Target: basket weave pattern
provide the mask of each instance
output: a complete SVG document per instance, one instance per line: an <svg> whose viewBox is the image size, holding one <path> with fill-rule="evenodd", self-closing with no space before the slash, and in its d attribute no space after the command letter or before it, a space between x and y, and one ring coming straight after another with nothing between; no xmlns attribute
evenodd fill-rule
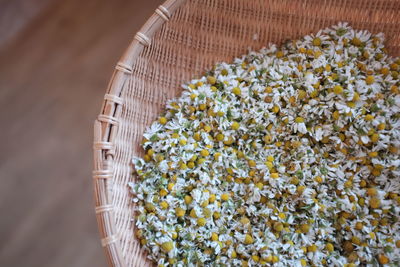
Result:
<svg viewBox="0 0 400 267"><path fill-rule="evenodd" d="M133 208L127 183L133 180L131 160L134 155L144 155L139 145L145 129L162 109L166 100L179 95L182 83L202 74L206 69L221 61L230 61L235 57L246 53L248 48L259 49L269 43L281 44L284 40L297 38L342 21L347 21L354 29L366 29L374 33L384 32L387 40L386 44L391 55L398 55L400 51L400 25L398 16L400 9L400 0L308 0L169 0L159 7L137 34L118 64L109 85L100 114L95 122L94 133L94 171L93 171L96 213L102 244L105 250L110 266L152 266L134 234Z"/></svg>

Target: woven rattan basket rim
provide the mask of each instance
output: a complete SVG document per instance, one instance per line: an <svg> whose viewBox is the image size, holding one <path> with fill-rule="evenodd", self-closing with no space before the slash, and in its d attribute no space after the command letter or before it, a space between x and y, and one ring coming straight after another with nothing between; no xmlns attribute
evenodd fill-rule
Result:
<svg viewBox="0 0 400 267"><path fill-rule="evenodd" d="M186 0L167 0L155 10L153 14L136 34L133 40L117 64L108 86L107 92L105 95L100 114L94 124L94 160L93 181L94 185L95 209L101 241L105 253L110 266L127 266L126 262L122 255L120 240L115 228L114 206L111 202L112 197L109 188L110 182L114 178L113 174L114 140L118 126L118 116L121 110L124 100L121 96L123 85L131 77L133 64L144 48L150 45L152 37L172 15Z"/></svg>

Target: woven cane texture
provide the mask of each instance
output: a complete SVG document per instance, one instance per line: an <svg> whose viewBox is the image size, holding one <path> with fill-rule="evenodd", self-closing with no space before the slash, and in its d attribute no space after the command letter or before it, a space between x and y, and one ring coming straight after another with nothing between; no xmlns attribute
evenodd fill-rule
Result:
<svg viewBox="0 0 400 267"><path fill-rule="evenodd" d="M398 55L400 51L400 24L397 16L400 10L400 1L391 0L243 0L169 0L159 7L138 33L118 64L109 85L104 101L101 113L95 123L94 144L94 181L96 213L102 243L111 266L152 266L134 234L133 208L127 183L133 181L131 160L134 155L142 155L143 151L139 147L145 129L162 109L167 99L177 96L181 90L180 85L192 78L198 77L217 62L228 61L247 52L248 48L259 49L271 42L279 44L285 40L297 38L342 21L346 21L356 29L366 29L375 33L384 32L387 39L386 43L390 54Z"/></svg>

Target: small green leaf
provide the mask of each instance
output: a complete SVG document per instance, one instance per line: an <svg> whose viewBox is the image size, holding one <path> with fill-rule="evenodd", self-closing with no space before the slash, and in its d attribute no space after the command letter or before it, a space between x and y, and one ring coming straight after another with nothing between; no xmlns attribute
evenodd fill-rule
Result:
<svg viewBox="0 0 400 267"><path fill-rule="evenodd" d="M321 169L320 167L321 174L326 175L328 174L328 170L324 167L322 167Z"/></svg>
<svg viewBox="0 0 400 267"><path fill-rule="evenodd" d="M157 134L154 134L154 135L150 137L150 141L155 142L159 140L159 138Z"/></svg>
<svg viewBox="0 0 400 267"><path fill-rule="evenodd" d="M340 28L336 30L336 34L339 36L343 36L347 31L348 30L344 28Z"/></svg>

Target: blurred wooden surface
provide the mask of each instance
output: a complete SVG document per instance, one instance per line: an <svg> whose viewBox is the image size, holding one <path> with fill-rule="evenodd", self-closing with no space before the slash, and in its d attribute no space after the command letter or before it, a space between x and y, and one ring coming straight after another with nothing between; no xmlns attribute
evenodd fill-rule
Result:
<svg viewBox="0 0 400 267"><path fill-rule="evenodd" d="M91 174L92 164L92 133L93 121L99 112L108 81L115 65L136 32L162 0L0 0L0 113L2 149L0 156L0 266L105 266L105 260L99 240L93 207Z"/></svg>

